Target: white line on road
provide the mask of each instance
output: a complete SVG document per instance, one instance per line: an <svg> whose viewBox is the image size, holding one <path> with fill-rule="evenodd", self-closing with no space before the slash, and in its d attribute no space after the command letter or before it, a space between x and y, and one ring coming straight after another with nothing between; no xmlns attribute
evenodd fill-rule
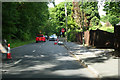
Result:
<svg viewBox="0 0 120 80"><path fill-rule="evenodd" d="M41 57L46 57L43 55L41 55Z"/></svg>
<svg viewBox="0 0 120 80"><path fill-rule="evenodd" d="M13 64L17 64L23 60L21 59L17 61Z"/></svg>
<svg viewBox="0 0 120 80"><path fill-rule="evenodd" d="M35 51L37 50L33 50L33 54Z"/></svg>

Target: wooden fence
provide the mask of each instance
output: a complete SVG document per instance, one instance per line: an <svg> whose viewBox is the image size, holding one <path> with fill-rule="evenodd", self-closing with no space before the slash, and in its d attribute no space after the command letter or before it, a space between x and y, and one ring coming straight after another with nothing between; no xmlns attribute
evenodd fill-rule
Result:
<svg viewBox="0 0 120 80"><path fill-rule="evenodd" d="M85 44L95 46L98 48L114 48L114 35L115 34L111 33L97 29L98 30L93 30L84 32ZM84 41L82 41L83 33L79 32L81 33L75 34L77 35L76 40L81 43Z"/></svg>

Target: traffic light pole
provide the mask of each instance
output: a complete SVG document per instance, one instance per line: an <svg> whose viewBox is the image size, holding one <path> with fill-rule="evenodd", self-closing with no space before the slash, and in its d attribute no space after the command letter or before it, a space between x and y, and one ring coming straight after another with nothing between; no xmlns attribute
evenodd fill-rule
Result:
<svg viewBox="0 0 120 80"><path fill-rule="evenodd" d="M83 6L83 0L82 1L82 11L83 21L82 25L83 33L83 40L82 43L83 41L83 46L85 46L84 34L84 17Z"/></svg>
<svg viewBox="0 0 120 80"><path fill-rule="evenodd" d="M66 23L66 43L67 41L67 34L68 36L67 31L67 9L66 5L67 6L65 1L65 11Z"/></svg>

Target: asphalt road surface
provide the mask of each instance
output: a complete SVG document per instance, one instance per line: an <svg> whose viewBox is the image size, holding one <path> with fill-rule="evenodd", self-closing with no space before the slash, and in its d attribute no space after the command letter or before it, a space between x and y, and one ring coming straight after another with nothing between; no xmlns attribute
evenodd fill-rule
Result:
<svg viewBox="0 0 120 80"><path fill-rule="evenodd" d="M56 45L54 45L54 41L48 41L46 42L32 43L30 44L18 47L11 50L12 58L12 60L6 60L4 56L3 57L3 62L2 67L3 65L2 77L3 79L10 78L38 78L42 80L42 78L52 78L57 79L55 80L62 78L60 79L67 80L71 79L76 80L90 80L95 79L95 78L94 74L87 69L85 68L77 61L68 53L67 49L64 48L64 46Z"/></svg>

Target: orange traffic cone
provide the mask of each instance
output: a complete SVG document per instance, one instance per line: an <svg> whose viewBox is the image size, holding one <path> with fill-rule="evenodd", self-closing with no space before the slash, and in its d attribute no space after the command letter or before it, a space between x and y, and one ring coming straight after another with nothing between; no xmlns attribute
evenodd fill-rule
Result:
<svg viewBox="0 0 120 80"><path fill-rule="evenodd" d="M10 44L8 44L8 50L7 55L7 59L12 59L10 51Z"/></svg>

